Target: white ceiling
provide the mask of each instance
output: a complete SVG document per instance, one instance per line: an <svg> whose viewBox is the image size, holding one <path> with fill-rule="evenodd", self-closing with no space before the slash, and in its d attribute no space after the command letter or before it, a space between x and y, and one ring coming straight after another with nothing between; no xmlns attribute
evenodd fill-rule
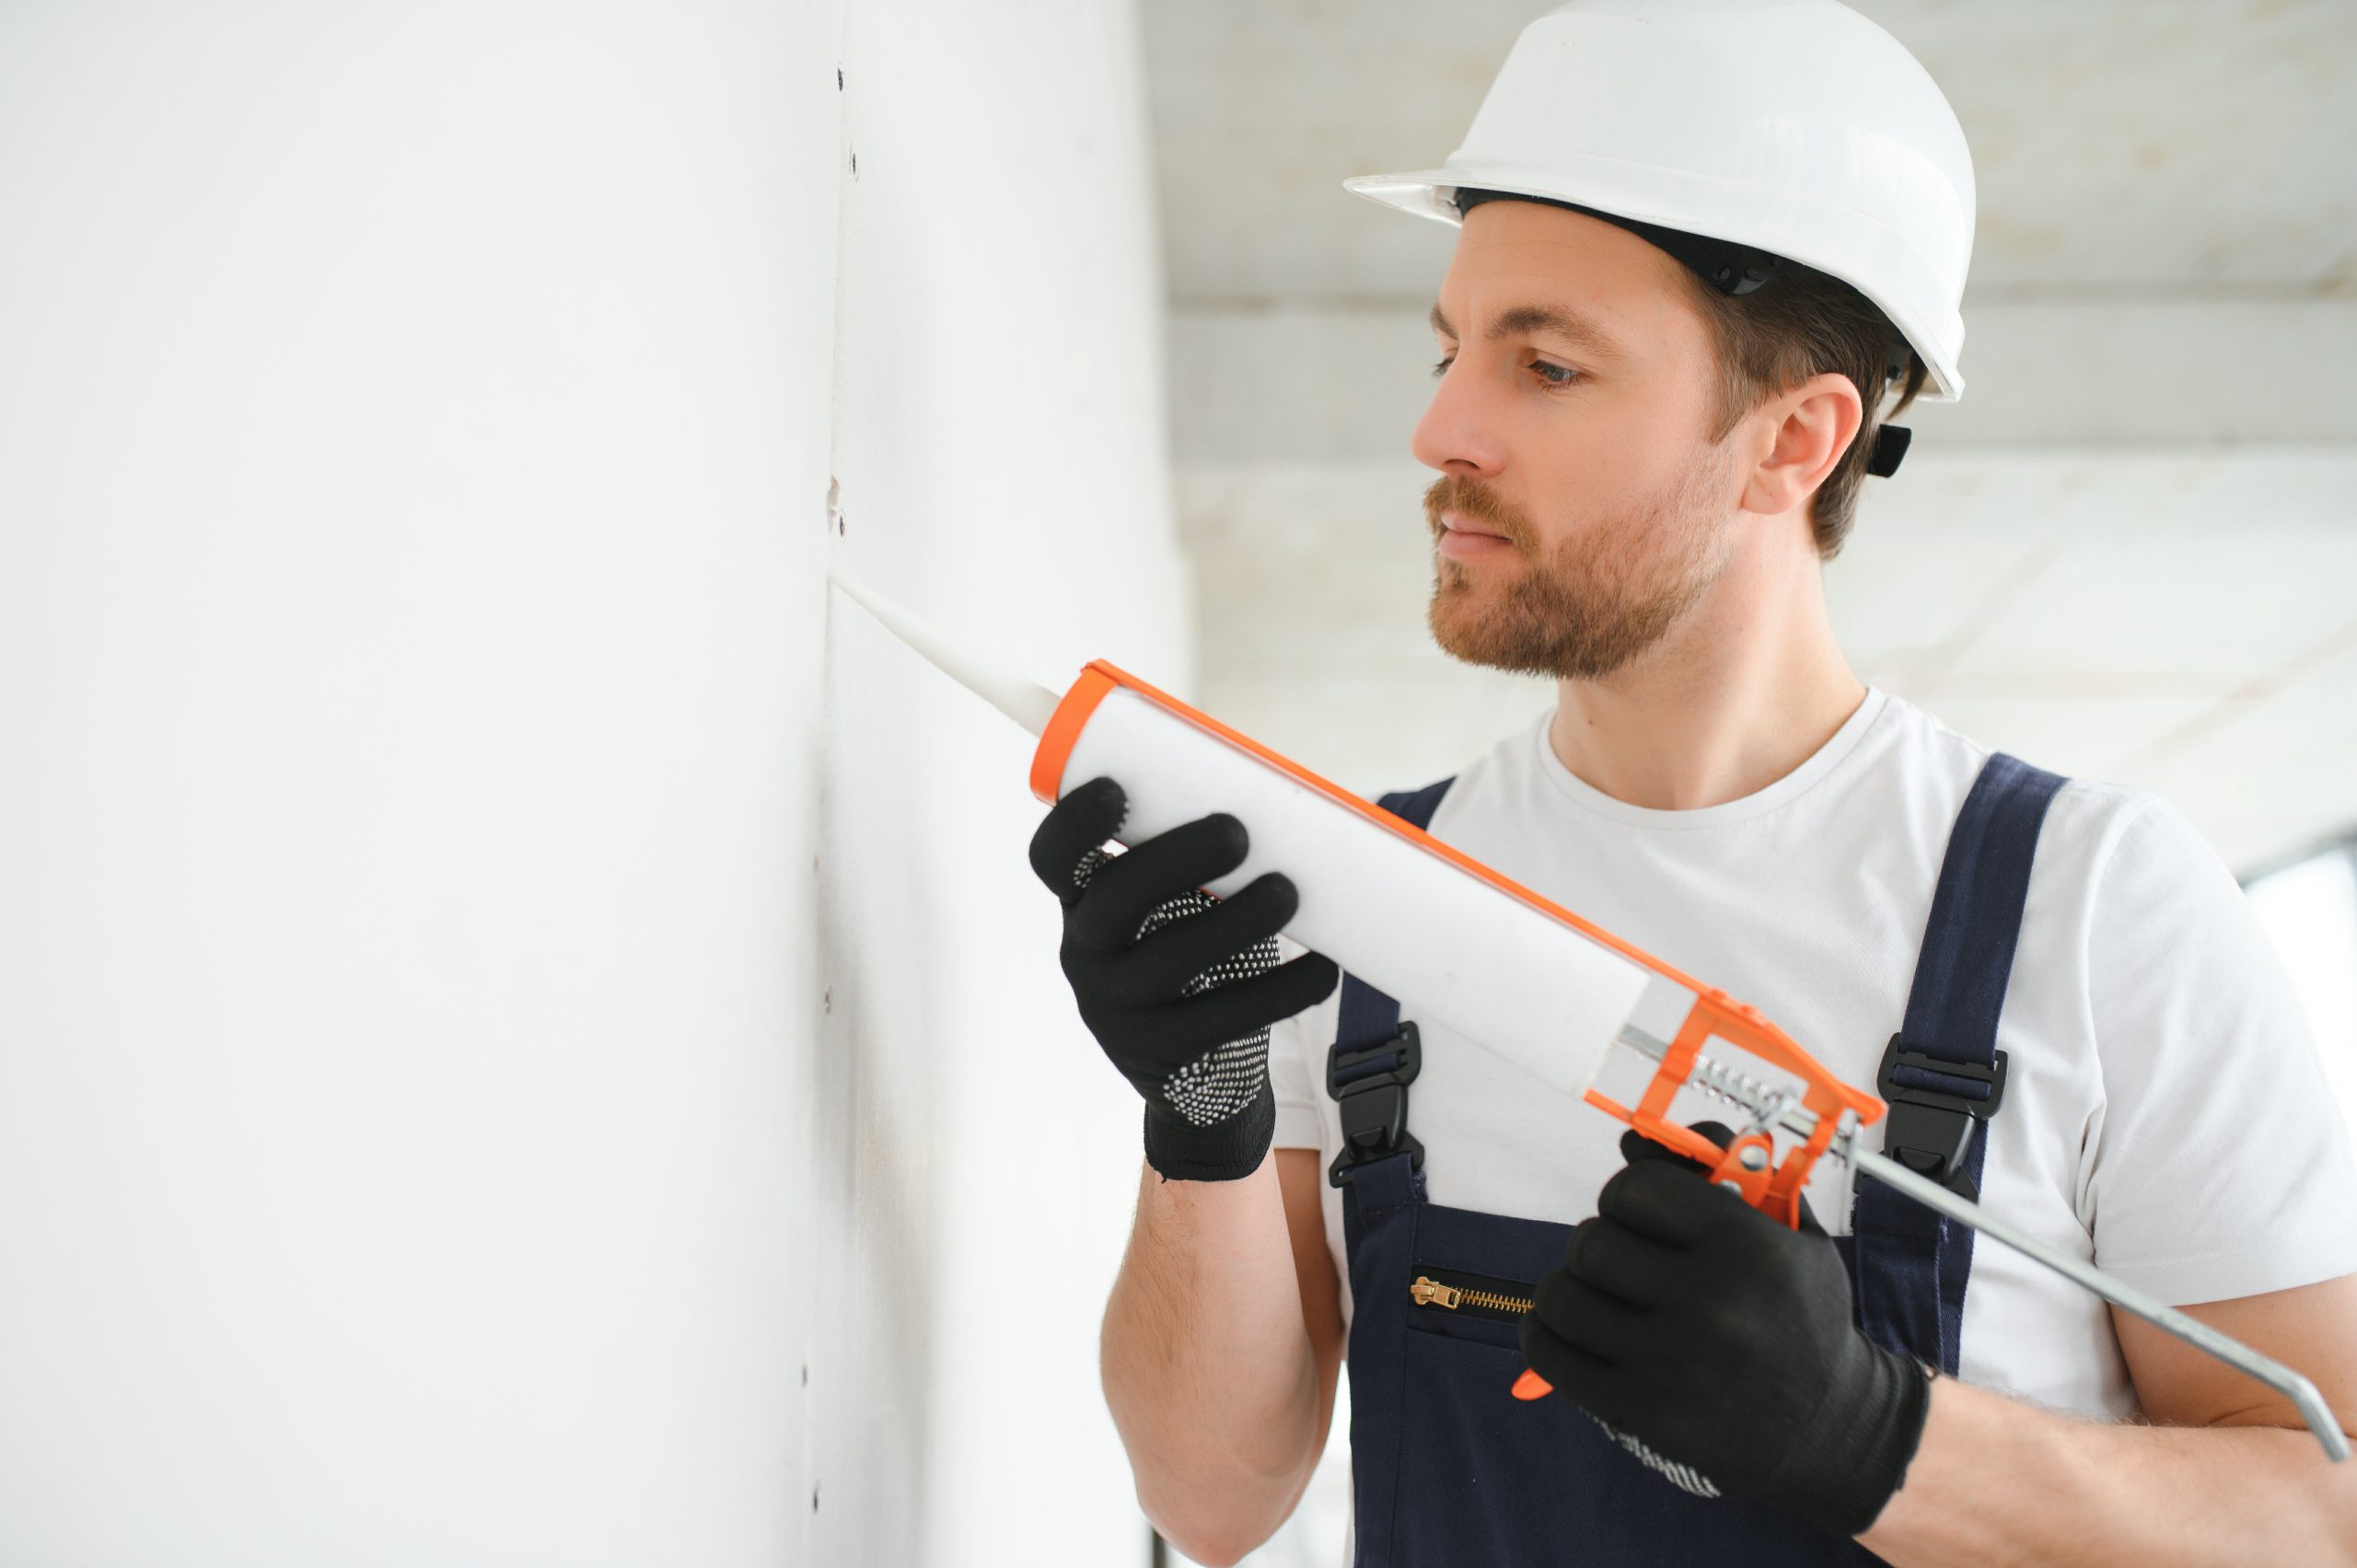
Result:
<svg viewBox="0 0 2357 1568"><path fill-rule="evenodd" d="M1856 0L1924 62L1954 104L1974 149L1981 207L1967 313L1966 401L1916 412L1919 442L1898 480L1871 482L1852 546L1827 571L1834 622L1861 675L1920 701L1961 732L2051 768L2160 789L2246 874L2357 826L2357 4L2206 0ZM1455 234L1348 195L1343 176L1432 165L1454 148L1520 25L1546 6L1484 0L1145 0L1144 17L1170 307L1170 388L1178 510L1195 555L1203 701L1223 715L1369 794L1441 777L1552 699L1545 684L1452 664L1423 633L1430 552L1407 435L1429 391L1424 315Z"/></svg>
<svg viewBox="0 0 2357 1568"><path fill-rule="evenodd" d="M1853 0L1924 64L1954 106L1973 153L1980 206L1969 300L2022 292L2230 291L2265 296L2357 291L2357 6L2345 0ZM1455 148L1521 26L1549 7L1514 0L1145 0L1144 17L1169 292L1175 300L1293 300L1428 295L1452 241L1444 225L1411 220L1341 190L1345 176L1432 167Z"/></svg>

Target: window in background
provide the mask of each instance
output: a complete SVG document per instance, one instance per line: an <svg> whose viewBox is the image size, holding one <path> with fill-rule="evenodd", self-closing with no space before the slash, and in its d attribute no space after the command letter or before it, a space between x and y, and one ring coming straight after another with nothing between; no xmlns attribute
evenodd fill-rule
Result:
<svg viewBox="0 0 2357 1568"><path fill-rule="evenodd" d="M2357 840L2351 840L2249 880L2245 887L2252 907L2279 950L2303 998L2316 1047L2345 1113L2357 1128Z"/></svg>

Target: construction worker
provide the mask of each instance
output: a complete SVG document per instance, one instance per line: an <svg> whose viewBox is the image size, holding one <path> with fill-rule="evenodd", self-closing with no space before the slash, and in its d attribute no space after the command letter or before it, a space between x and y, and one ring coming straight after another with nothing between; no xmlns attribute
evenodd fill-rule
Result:
<svg viewBox="0 0 2357 1568"><path fill-rule="evenodd" d="M1434 308L1438 389L1412 436L1436 555L1430 630L1454 657L1554 679L1555 706L1451 778L1383 804L1517 881L1761 1008L1848 1082L1881 1086L1885 1152L2310 1376L2346 1423L2357 1418L2357 1171L2289 981L2215 854L2164 800L1994 755L1852 672L1829 625L1820 576L1851 527L1863 478L1896 470L1906 437L1886 421L1915 398L1956 398L1974 190L1964 137L1937 87L1896 41L1833 0L1579 0L1524 29L1460 148L1440 168L1346 181L1365 196L1461 227ZM1322 1447L1347 1346L1357 1568L1539 1562L2357 1562L2357 1464L2334 1467L2270 1391L2003 1248L1822 1161L1798 1230L1769 1219L1686 1160L1609 1122L1277 935L1296 899L1280 873L1217 902L1194 890L1242 864L1242 826L1215 814L1106 856L1124 807L1118 779L1073 788L1041 823L1030 858L1065 909L1062 960L1085 1021L1146 1103L1139 1212L1103 1325L1103 1383L1148 1516L1185 1552L1232 1563L1293 1512ZM1655 987L1635 1020L1666 1033L1689 1000ZM1555 1390L1527 1402L1507 1393L1527 1364Z"/></svg>

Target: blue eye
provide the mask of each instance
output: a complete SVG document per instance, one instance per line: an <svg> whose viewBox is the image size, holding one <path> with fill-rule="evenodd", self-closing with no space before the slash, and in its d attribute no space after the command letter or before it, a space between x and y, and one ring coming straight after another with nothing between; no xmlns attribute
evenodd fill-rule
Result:
<svg viewBox="0 0 2357 1568"><path fill-rule="evenodd" d="M1561 388L1570 386L1579 378L1579 372L1542 361L1532 361L1528 368L1540 373L1542 380L1550 388ZM1453 356L1438 361L1432 368L1431 373L1435 378L1443 376L1453 363Z"/></svg>

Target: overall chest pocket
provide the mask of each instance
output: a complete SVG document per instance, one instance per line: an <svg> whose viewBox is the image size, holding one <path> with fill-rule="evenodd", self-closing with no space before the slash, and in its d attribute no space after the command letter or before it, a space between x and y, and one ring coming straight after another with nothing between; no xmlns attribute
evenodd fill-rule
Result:
<svg viewBox="0 0 2357 1568"><path fill-rule="evenodd" d="M1427 1564L1515 1564L1580 1561L1582 1448L1592 1446L1593 1423L1563 1398L1520 1401L1509 1392L1524 1365L1515 1321L1530 1306L1531 1284L1419 1263L1411 1272L1404 1353L1396 1541L1398 1568Z"/></svg>
<svg viewBox="0 0 2357 1568"><path fill-rule="evenodd" d="M1725 1568L1730 1562L1785 1565L1871 1563L1880 1561L1852 1543L1823 1536L1778 1510L1740 1499L1701 1499L1681 1491L1628 1455L1597 1423L1561 1393L1525 1402L1509 1392L1525 1366L1515 1320L1531 1307L1533 1283L1420 1262L1410 1268L1391 1568L1461 1567L1466 1564L1643 1563L1652 1568Z"/></svg>
<svg viewBox="0 0 2357 1568"><path fill-rule="evenodd" d="M1411 1270L1409 1326L1411 1330L1489 1344L1518 1348L1517 1319L1531 1307L1535 1287L1531 1282L1507 1279L1443 1265L1417 1261Z"/></svg>

